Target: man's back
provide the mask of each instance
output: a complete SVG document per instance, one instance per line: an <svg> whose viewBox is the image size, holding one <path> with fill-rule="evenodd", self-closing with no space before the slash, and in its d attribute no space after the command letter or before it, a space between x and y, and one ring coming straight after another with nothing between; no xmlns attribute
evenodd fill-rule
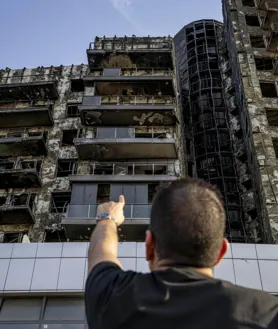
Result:
<svg viewBox="0 0 278 329"><path fill-rule="evenodd" d="M98 264L89 275L86 286L86 309L89 326L95 329L111 329L115 328L128 329L145 328L170 329L178 329L182 328L193 329L223 328L228 329L267 328L271 329L278 328L278 299L263 292L246 289L204 275L191 268L174 268L153 272L149 274L143 274L132 272L124 272L115 264L107 262Z"/></svg>

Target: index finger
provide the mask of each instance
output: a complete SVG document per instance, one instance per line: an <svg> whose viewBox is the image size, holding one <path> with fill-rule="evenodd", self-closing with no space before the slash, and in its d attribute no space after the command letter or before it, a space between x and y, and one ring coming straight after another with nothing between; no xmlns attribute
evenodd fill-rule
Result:
<svg viewBox="0 0 278 329"><path fill-rule="evenodd" d="M124 207L125 203L125 197L122 195L120 195L119 198L119 203L122 203Z"/></svg>

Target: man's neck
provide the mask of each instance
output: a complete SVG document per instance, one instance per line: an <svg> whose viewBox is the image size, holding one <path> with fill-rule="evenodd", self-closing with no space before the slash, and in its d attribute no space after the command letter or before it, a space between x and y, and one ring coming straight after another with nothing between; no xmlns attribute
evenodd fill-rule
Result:
<svg viewBox="0 0 278 329"><path fill-rule="evenodd" d="M181 267L184 265L180 264L177 264L170 261L164 260L161 260L154 262L151 269L153 271L164 270L173 267ZM213 269L211 268L196 268L191 266L191 268L192 268L198 272L209 277L213 277ZM186 267L190 267L186 265L185 265L183 266Z"/></svg>

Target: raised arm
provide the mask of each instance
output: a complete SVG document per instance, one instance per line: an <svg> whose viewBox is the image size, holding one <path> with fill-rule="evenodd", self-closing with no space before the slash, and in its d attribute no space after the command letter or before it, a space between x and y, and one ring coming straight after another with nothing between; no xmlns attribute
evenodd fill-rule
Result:
<svg viewBox="0 0 278 329"><path fill-rule="evenodd" d="M105 262L112 262L116 264L122 268L117 256L118 252L118 235L117 230L118 226L124 222L124 215L123 210L125 203L124 195L119 197L119 202L110 202L99 205L97 211L97 222L96 227L92 235L90 240L90 244L88 252L88 274L98 263Z"/></svg>

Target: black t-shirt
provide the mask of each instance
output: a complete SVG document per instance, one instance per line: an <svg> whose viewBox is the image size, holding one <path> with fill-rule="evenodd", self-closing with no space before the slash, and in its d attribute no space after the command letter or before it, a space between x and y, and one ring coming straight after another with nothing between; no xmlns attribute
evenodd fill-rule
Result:
<svg viewBox="0 0 278 329"><path fill-rule="evenodd" d="M204 329L233 329L237 328L244 329L251 328L258 329L263 328L278 329L278 297L272 296L260 291L252 290L236 286L230 283L205 276L191 268L171 268L146 274L121 270L115 263L103 262L94 267L87 279L85 293L86 314L90 329Z"/></svg>

